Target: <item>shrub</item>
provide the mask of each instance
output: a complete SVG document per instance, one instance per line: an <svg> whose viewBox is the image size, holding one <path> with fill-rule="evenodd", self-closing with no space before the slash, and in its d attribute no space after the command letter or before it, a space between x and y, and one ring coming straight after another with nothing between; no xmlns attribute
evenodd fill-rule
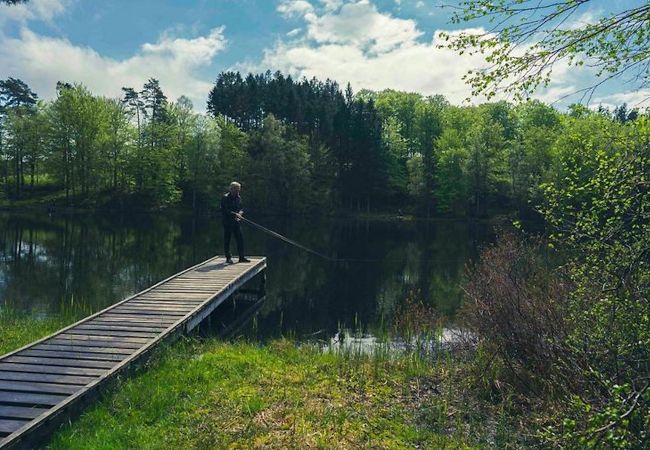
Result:
<svg viewBox="0 0 650 450"><path fill-rule="evenodd" d="M497 243L485 249L481 255L480 262L468 268L467 275L468 280L464 287L467 298L460 315L478 338L485 351L493 355L488 360L498 359L506 370L508 382L527 392L543 390L547 391L557 385L548 382L567 375L558 368L557 362L567 359L566 337L568 333L568 325L565 319L568 284L550 265L544 257L541 241L535 240L530 244L512 232L500 233Z"/></svg>

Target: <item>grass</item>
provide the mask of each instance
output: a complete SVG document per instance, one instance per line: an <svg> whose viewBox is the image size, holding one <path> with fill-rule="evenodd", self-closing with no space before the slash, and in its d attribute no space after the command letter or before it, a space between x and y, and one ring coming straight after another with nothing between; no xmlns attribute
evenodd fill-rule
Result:
<svg viewBox="0 0 650 450"><path fill-rule="evenodd" d="M158 351L147 367L132 378L123 380L97 404L85 412L79 420L65 426L53 436L49 449L116 449L309 448L345 449L352 448L455 448L511 448L523 445L508 401L488 399L476 378L474 361L450 356L422 358L417 351L397 354L382 350L371 355L353 350L326 351L314 344L300 344L285 340L277 340L262 346L246 342L225 342L215 339L185 339ZM51 333L72 322L73 318L36 318L0 310L0 353L5 353Z"/></svg>
<svg viewBox="0 0 650 450"><path fill-rule="evenodd" d="M52 440L50 449L110 449L133 448L150 449L185 448L325 448L329 449L368 448L491 448L499 439L499 420L488 422L474 406L460 415L458 408L470 405L450 402L446 395L457 395L456 390L443 387L453 378L444 361L426 365L411 356L390 358L323 352L319 347L280 340L263 346L242 342L229 343L210 339L205 341L185 340L160 352L148 368L134 378L122 381L118 389L82 416L80 420L63 428Z"/></svg>
<svg viewBox="0 0 650 450"><path fill-rule="evenodd" d="M0 310L0 355L7 353L50 334L66 326L74 320L70 318L54 317L48 317L38 318L8 310Z"/></svg>

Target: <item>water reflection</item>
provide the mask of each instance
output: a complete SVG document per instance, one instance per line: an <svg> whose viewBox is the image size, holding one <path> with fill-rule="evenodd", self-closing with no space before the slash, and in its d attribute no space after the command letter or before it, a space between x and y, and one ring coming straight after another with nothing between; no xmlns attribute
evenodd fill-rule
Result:
<svg viewBox="0 0 650 450"><path fill-rule="evenodd" d="M260 339L282 335L306 336L320 333L331 336L343 328L372 330L392 322L393 314L409 292L416 291L442 314L453 315L458 306L464 265L477 255L478 248L492 237L487 224L447 221L430 222L317 220L259 217L253 219L308 246L336 257L368 260L332 263L276 240L252 228L245 228L247 254L268 256L267 298L244 333L253 338ZM89 313L95 312L184 268L199 262L221 251L222 239L219 220L174 214L90 215L60 215L1 213L0 218L0 305L36 314Z"/></svg>

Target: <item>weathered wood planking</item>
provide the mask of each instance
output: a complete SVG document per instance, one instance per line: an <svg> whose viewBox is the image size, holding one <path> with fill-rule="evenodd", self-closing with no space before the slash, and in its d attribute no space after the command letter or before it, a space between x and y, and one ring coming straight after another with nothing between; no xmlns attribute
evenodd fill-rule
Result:
<svg viewBox="0 0 650 450"><path fill-rule="evenodd" d="M168 342L193 329L218 306L241 286L266 268L266 258L251 258L251 262L228 265L223 258L215 257L172 276L147 289L54 334L8 354L0 358L0 449L32 448L43 444L62 422L73 418L111 384L117 375L133 368L163 341Z"/></svg>

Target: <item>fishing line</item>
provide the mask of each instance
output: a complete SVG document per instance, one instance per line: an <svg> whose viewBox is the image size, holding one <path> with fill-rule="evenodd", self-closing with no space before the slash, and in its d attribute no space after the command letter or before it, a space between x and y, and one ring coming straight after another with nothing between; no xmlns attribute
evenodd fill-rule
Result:
<svg viewBox="0 0 650 450"><path fill-rule="evenodd" d="M255 222L242 216L238 216L243 221L265 233L282 241L290 245L294 246L328 261L337 263L338 262L359 262L368 263L385 262L391 260L387 258L376 258L372 259L358 258L339 258L330 256L306 246L286 237ZM431 261L442 261L440 258L430 259ZM231 211L232 214L237 216L236 213Z"/></svg>
<svg viewBox="0 0 650 450"><path fill-rule="evenodd" d="M250 220L240 215L239 218L245 222L266 233L289 244L320 257L329 261L336 262L345 261L341 259L334 258L312 249L301 244L278 233L265 227Z"/></svg>

